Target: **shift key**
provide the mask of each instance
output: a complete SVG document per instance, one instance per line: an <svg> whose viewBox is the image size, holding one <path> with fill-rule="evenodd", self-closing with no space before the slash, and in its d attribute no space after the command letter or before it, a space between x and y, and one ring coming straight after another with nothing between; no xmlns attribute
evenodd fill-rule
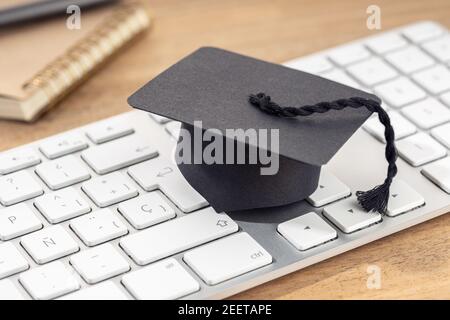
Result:
<svg viewBox="0 0 450 320"><path fill-rule="evenodd" d="M99 174L105 174L152 158L158 155L158 153L156 149L150 145L148 139L135 135L104 144L84 151L81 156L94 171Z"/></svg>
<svg viewBox="0 0 450 320"><path fill-rule="evenodd" d="M120 245L125 251L138 265L144 265L205 243L225 236L238 231L238 226L227 214L217 214L211 206L180 218L163 223L121 239Z"/></svg>

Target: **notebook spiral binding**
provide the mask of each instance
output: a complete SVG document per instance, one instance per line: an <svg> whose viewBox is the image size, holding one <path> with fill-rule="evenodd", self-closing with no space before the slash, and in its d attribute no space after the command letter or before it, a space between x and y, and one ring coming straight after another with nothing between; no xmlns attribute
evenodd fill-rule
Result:
<svg viewBox="0 0 450 320"><path fill-rule="evenodd" d="M46 100L46 107L43 111L50 107L73 89L110 57L138 34L144 31L150 24L150 18L145 8L141 5L137 3L123 5L117 9L108 17L106 22L102 24L86 37L67 50L66 53L48 65L24 84L24 89L31 94L38 90L42 90L45 94Z"/></svg>

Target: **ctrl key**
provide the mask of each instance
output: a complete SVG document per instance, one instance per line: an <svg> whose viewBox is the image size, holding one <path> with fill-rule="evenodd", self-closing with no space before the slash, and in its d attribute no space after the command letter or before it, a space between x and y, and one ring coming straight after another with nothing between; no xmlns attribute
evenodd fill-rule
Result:
<svg viewBox="0 0 450 320"><path fill-rule="evenodd" d="M187 252L184 256L184 261L209 285L214 285L262 267L272 263L272 256L262 247L247 233L240 233L213 242Z"/></svg>

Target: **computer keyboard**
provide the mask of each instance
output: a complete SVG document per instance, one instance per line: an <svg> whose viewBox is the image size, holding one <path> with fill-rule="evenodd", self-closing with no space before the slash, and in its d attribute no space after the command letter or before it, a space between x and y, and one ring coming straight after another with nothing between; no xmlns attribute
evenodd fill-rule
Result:
<svg viewBox="0 0 450 320"><path fill-rule="evenodd" d="M202 196L189 185L171 160L180 124L159 116L133 111L14 149L0 153L0 288L0 299L190 299L223 298L391 234L450 211L450 159L447 155L450 143L450 34L444 27L432 22L420 22L312 55L287 62L288 66L374 93L382 98L391 118L396 133L399 173L392 186L387 215L363 212L354 199L354 191L370 188L385 171L383 127L371 117L322 171L318 189L305 201L282 207L231 213L216 213Z"/></svg>

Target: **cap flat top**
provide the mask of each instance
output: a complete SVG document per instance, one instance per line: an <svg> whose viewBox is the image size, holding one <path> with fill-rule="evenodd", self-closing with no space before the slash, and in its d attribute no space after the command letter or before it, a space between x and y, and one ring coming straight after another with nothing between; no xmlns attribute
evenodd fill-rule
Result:
<svg viewBox="0 0 450 320"><path fill-rule="evenodd" d="M329 161L333 156L371 114L366 108L353 109L351 108L292 119L280 118L265 113L250 104L248 100L248 95L263 92L271 96L273 101L282 106L299 106L315 104L319 102L348 98L356 96L378 100L376 96L320 77L279 65L259 60L216 48L205 47L199 49L160 74L141 88L127 100L131 106L192 125L197 121L202 121L203 129L213 128L221 130L225 135L225 129L279 129L280 142L279 149L280 155L309 164L321 165Z"/></svg>

